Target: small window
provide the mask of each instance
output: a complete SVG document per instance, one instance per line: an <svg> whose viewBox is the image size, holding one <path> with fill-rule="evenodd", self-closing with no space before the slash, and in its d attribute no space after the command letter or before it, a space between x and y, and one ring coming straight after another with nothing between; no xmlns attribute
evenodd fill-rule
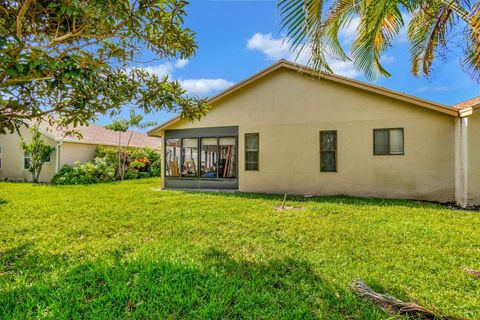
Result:
<svg viewBox="0 0 480 320"><path fill-rule="evenodd" d="M250 171L259 171L259 133L246 133L245 136L245 170Z"/></svg>
<svg viewBox="0 0 480 320"><path fill-rule="evenodd" d="M337 172L337 131L330 130L332 131L320 131L320 172Z"/></svg>
<svg viewBox="0 0 480 320"><path fill-rule="evenodd" d="M31 164L30 158L30 154L28 153L24 153L24 169L29 169L30 167L30 162Z"/></svg>
<svg viewBox="0 0 480 320"><path fill-rule="evenodd" d="M404 133L403 128L396 128L394 129L374 129L374 155L404 155Z"/></svg>

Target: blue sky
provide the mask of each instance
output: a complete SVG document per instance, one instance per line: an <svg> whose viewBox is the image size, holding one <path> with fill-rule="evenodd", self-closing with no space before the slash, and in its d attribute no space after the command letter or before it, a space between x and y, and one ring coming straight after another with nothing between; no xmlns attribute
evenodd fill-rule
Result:
<svg viewBox="0 0 480 320"><path fill-rule="evenodd" d="M202 96L210 96L270 65L280 58L291 59L291 54L283 43L284 36L279 32L280 19L273 0L192 0L187 9L188 14L184 23L195 32L199 48L195 56L185 61L158 61L146 66L149 71L162 75L168 74L173 78L179 80L190 93ZM460 58L452 53L447 60L437 60L434 66L434 71L430 79L413 77L410 73L410 64L408 54L408 44L403 33L384 57L384 65L392 75L390 78L380 78L374 84L444 104L449 105L480 95L480 86L461 70ZM340 74L359 80L366 80L347 63L333 62L334 69ZM164 112L159 112L145 116L149 120L163 122L174 115ZM354 25L343 31L341 39L347 47L353 36ZM103 117L98 120L101 124L109 123L109 119Z"/></svg>

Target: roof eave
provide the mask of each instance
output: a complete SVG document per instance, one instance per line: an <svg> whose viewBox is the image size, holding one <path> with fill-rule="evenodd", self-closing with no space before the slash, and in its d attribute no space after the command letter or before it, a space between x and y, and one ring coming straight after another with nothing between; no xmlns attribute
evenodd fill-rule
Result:
<svg viewBox="0 0 480 320"><path fill-rule="evenodd" d="M436 103L396 91L373 85L341 76L332 74L320 73L312 69L305 66L287 61L282 59L270 66L256 73L244 80L230 87L209 99L207 103L212 104L247 85L272 72L280 68L285 68L299 72L305 73L339 83L388 97L439 112L454 117L459 117L459 110L455 108ZM148 136L161 136L154 133L167 128L180 120L180 115L163 123L147 132Z"/></svg>

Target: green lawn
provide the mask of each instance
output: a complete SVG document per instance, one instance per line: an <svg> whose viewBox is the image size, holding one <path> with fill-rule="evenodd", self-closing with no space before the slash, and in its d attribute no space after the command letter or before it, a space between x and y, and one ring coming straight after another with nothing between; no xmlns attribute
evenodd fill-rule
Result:
<svg viewBox="0 0 480 320"><path fill-rule="evenodd" d="M0 183L0 319L57 318L266 318L385 319L391 316L374 306L357 298L349 287L353 279L360 278L376 290L460 317L480 318L480 280L469 276L462 271L465 266L480 270L480 213L447 209L443 206L421 202L344 198L296 198L287 204L304 207L302 211L277 211L273 208L281 202L281 196L241 194L195 193L176 191L157 191L158 181L151 179L89 186L51 186L24 184Z"/></svg>

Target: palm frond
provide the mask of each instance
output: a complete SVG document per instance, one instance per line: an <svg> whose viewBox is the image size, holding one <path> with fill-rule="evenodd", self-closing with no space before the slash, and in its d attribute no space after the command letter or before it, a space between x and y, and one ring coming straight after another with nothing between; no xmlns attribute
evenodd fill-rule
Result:
<svg viewBox="0 0 480 320"><path fill-rule="evenodd" d="M392 40L398 35L404 24L402 13L400 10L398 1L386 0L378 1L364 1L360 9L360 23L357 29L357 36L351 48L352 58L356 67L359 71L363 72L367 79L374 80L380 75L387 76L391 75L381 64L380 60L382 55L391 45Z"/></svg>
<svg viewBox="0 0 480 320"><path fill-rule="evenodd" d="M422 74L428 76L430 73L435 56L436 50L440 47L446 47L446 35L453 25L454 21L453 10L448 6L441 4L426 6L415 11L408 29L408 36L411 43L410 52L412 62L412 66L411 70L414 75L418 76Z"/></svg>
<svg viewBox="0 0 480 320"><path fill-rule="evenodd" d="M465 52L465 57L463 62L466 68L469 73L476 81L480 81L480 0L477 0L472 6L470 11L470 15L471 19L467 28L465 37L467 40Z"/></svg>

